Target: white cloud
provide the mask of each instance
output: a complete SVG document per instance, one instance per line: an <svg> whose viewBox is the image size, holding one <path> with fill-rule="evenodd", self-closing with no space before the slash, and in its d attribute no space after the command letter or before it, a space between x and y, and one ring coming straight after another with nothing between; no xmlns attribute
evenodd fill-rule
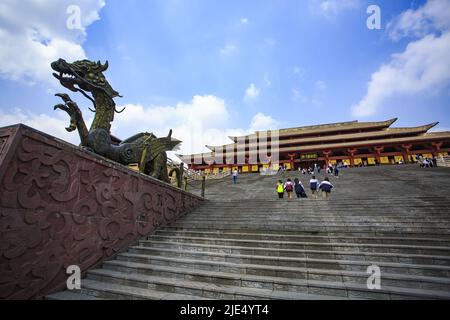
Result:
<svg viewBox="0 0 450 320"><path fill-rule="evenodd" d="M316 81L315 86L317 89L322 91L326 89L327 87L325 82L320 80L318 81Z"/></svg>
<svg viewBox="0 0 450 320"><path fill-rule="evenodd" d="M51 0L41 1L25 0L21 1L11 0L3 0L0 4L0 43L2 43L2 50L0 50L0 74L3 78L30 83L53 81L50 68L50 63L60 57L64 57L68 60L85 59L86 55L81 45L86 35L86 27L99 19L98 13L104 5L104 0ZM78 5L81 13L79 29L68 29L66 22L70 16L66 9L71 5Z"/></svg>
<svg viewBox="0 0 450 320"><path fill-rule="evenodd" d="M270 130L278 129L280 124L277 120L273 119L272 117L259 112L253 118L250 125L250 131L253 132L255 131Z"/></svg>
<svg viewBox="0 0 450 320"><path fill-rule="evenodd" d="M224 46L226 47L221 48L220 51L219 51L221 55L229 55L233 54L237 52L237 47L235 45L231 44L228 44Z"/></svg>
<svg viewBox="0 0 450 320"><path fill-rule="evenodd" d="M434 127L429 130L429 132L450 132L450 127L443 127L439 125L436 127Z"/></svg>
<svg viewBox="0 0 450 320"><path fill-rule="evenodd" d="M244 18L246 17L242 18L241 18L240 22L243 24L248 24L249 22L248 18Z"/></svg>
<svg viewBox="0 0 450 320"><path fill-rule="evenodd" d="M251 100L255 99L259 96L260 92L260 91L252 82L246 90L245 93L244 100Z"/></svg>
<svg viewBox="0 0 450 320"><path fill-rule="evenodd" d="M265 74L264 75L264 83L266 87L270 87L272 83L271 82L267 73Z"/></svg>
<svg viewBox="0 0 450 320"><path fill-rule="evenodd" d="M298 66L294 66L292 70L292 71L294 75L302 80L305 78L306 72L304 69Z"/></svg>
<svg viewBox="0 0 450 320"><path fill-rule="evenodd" d="M78 145L80 141L78 134L74 132L70 133L65 130L65 127L69 127L70 119L67 114L61 111L60 112L56 111L54 115L50 116L46 114L37 114L24 111L18 108L9 113L4 113L0 111L0 127L21 123L71 143ZM92 121L92 119L88 119L87 124L89 125Z"/></svg>
<svg viewBox="0 0 450 320"><path fill-rule="evenodd" d="M293 87L291 94L292 100L295 102L299 101L304 104L308 103L308 98L304 95L302 95L300 91L298 89L294 88Z"/></svg>
<svg viewBox="0 0 450 320"><path fill-rule="evenodd" d="M427 92L436 92L449 84L450 80L450 34L449 27L442 23L440 18L437 18L442 15L435 10L426 9L429 5L436 1L430 1L416 11L421 14L417 14L413 11L407 11L410 16L419 16L430 21L436 21L432 27L436 29L444 27L437 35L429 34L418 40L410 42L403 53L393 54L390 62L382 65L377 71L372 74L365 97L357 104L352 107L352 112L355 117L363 117L375 114L384 101L390 97L402 95L410 95ZM396 30L401 30L402 34L413 34L418 35L429 31L429 24L417 21L408 26L404 22ZM431 11L437 16L432 19L428 16ZM417 26L423 26L422 30ZM401 34L398 31L394 34ZM427 15L422 13L427 11Z"/></svg>
<svg viewBox="0 0 450 320"><path fill-rule="evenodd" d="M272 38L267 38L264 40L266 44L267 45L271 47L275 46L276 44L276 40Z"/></svg>
<svg viewBox="0 0 450 320"><path fill-rule="evenodd" d="M314 12L318 12L323 15L328 16L339 14L342 10L351 9L357 7L360 2L359 0L312 0L312 8Z"/></svg>
<svg viewBox="0 0 450 320"><path fill-rule="evenodd" d="M164 136L168 134L169 130L173 129L173 137L183 141L179 149L175 152L169 152L170 157L178 161L174 154L189 154L209 151L204 145L222 145L232 143L227 136L240 136L252 133L258 130L278 128L279 122L262 113L257 113L252 119L247 128L235 128L229 129L232 125L230 113L224 100L212 95L197 95L189 102L180 102L173 106L145 106L138 104L126 104L117 108L127 107L124 112L116 115L112 127L112 133L123 140L139 132L152 132L158 136ZM0 127L18 123L22 123L75 144L79 144L78 132L66 132L65 127L69 125L69 118L66 113L59 111L51 115L27 113L18 109L9 114L0 112ZM92 117L87 120L88 128L92 122Z"/></svg>
<svg viewBox="0 0 450 320"><path fill-rule="evenodd" d="M438 30L448 30L450 27L450 0L429 0L426 4L416 10L410 9L404 12L386 26L390 37L394 40L398 40L403 37L409 36L422 37L431 32Z"/></svg>

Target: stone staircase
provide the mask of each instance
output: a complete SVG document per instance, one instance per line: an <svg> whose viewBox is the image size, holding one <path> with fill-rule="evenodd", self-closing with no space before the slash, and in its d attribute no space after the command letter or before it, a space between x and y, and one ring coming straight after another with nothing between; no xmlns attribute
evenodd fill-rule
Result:
<svg viewBox="0 0 450 320"><path fill-rule="evenodd" d="M279 179L299 177L306 184L309 177L293 173L285 173L281 176L240 175L238 185L231 185L230 180L216 181L207 186L208 201L199 209L168 226L160 228L111 260L105 262L101 268L89 271L82 281L82 290L61 292L50 295L46 299L334 299L450 299L450 180L450 170L445 168L421 169L413 166L344 169L340 178L331 178L335 187L330 200L296 199L276 199L274 183ZM381 289L367 289L367 267L377 265L381 271Z"/></svg>

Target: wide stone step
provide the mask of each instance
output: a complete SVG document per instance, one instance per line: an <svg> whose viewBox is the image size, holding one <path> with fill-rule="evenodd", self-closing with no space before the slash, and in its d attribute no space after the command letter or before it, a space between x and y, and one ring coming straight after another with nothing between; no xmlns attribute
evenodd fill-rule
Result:
<svg viewBox="0 0 450 320"><path fill-rule="evenodd" d="M450 234L442 234L418 232L405 232L400 234L397 232L384 232L379 230L371 232L366 231L362 232L357 230L353 230L334 232L329 231L325 232L311 231L287 230L267 229L262 230L258 229L243 228L227 228L227 226L218 226L214 229L207 227L189 225L185 226L183 224L173 225L174 224L160 227L161 230L172 230L219 233L230 233L259 234L272 235L283 234L288 236L305 235L315 235L317 236L324 235L331 238L339 238L343 236L347 236L355 239L372 237L373 238L398 238L402 237L407 239L411 238L424 239L442 239L442 241L447 242L450 238Z"/></svg>
<svg viewBox="0 0 450 320"><path fill-rule="evenodd" d="M195 221L187 220L170 223L169 226L184 227L190 228L198 226L207 229L211 229L215 230L223 228L239 230L254 229L258 229L262 231L269 230L309 232L348 232L352 231L357 232L380 232L413 233L427 233L446 236L450 236L450 226L437 227L409 226L400 226L394 223L390 224L369 224L361 225L357 223L339 224L323 222L314 224L308 223L291 223L271 221L248 221L248 223L236 222L232 220L219 222L215 220L210 220L206 221L202 220Z"/></svg>
<svg viewBox="0 0 450 320"><path fill-rule="evenodd" d="M396 253L349 251L306 250L284 249L263 248L235 246L226 246L202 244L181 243L152 241L148 241L140 247L131 247L130 250L134 250L137 248L143 248L166 249L191 251L202 252L211 252L250 255L264 255L278 257L297 257L323 259L331 258L339 260L352 260L373 261L426 264L450 266L450 256L443 256L420 254L408 254Z"/></svg>
<svg viewBox="0 0 450 320"><path fill-rule="evenodd" d="M387 236L359 236L357 237L343 234L339 235L334 235L300 234L260 233L256 230L250 233L240 232L235 232L227 230L218 230L212 231L207 229L193 228L176 228L168 226L169 227L161 227L154 232L154 235L171 236L206 237L217 237L229 239L273 240L282 241L305 241L309 242L318 241L326 241L350 243L365 243L404 244L412 244L443 245L445 242L450 248L450 236L446 238L431 238L423 237Z"/></svg>
<svg viewBox="0 0 450 320"><path fill-rule="evenodd" d="M333 208L343 210L347 209L350 211L355 210L359 211L361 208L374 209L396 210L402 208L414 210L418 208L425 209L430 209L437 208L444 209L446 213L449 209L445 205L450 199L450 198L436 201L418 201L413 199L398 201L382 199L364 200L351 200L341 201L309 198L295 198L287 199L279 199L275 202L266 202L262 200L250 201L246 200L239 203L227 203L215 201L208 201L198 208L201 211L206 209L227 210L232 210L238 208L243 208L253 210L257 209L262 205L267 208L276 210L298 208L323 210L327 208Z"/></svg>
<svg viewBox="0 0 450 320"><path fill-rule="evenodd" d="M62 291L47 295L44 300L103 300L101 298L86 294L81 293L80 290L65 290L67 291Z"/></svg>
<svg viewBox="0 0 450 320"><path fill-rule="evenodd" d="M320 218L324 219L328 218L351 219L378 219L381 221L388 219L402 220L407 219L413 222L416 221L450 221L450 213L444 212L440 209L437 213L429 212L425 215L423 211L418 211L416 212L410 209L398 212L390 211L369 210L363 211L352 211L346 210L339 211L334 209L332 210L318 210L310 209L290 208L286 210L263 210L260 208L253 211L243 209L241 210L219 210L211 209L200 211L196 211L188 215L191 217L205 218L210 217L217 217L221 218L230 217L242 218L249 217L255 218L276 217L280 217L300 219L314 219Z"/></svg>
<svg viewBox="0 0 450 320"><path fill-rule="evenodd" d="M303 249L316 250L339 251L348 251L377 252L415 254L442 255L446 256L450 255L450 246L444 246L411 245L389 244L378 244L366 243L362 244L354 243L324 242L277 241L265 240L233 239L227 239L216 237L208 238L204 237L160 236L154 235L148 238L152 241L159 241L181 243L203 244L229 246L239 246L265 248L280 249ZM145 246L146 240L142 240L138 242Z"/></svg>
<svg viewBox="0 0 450 320"><path fill-rule="evenodd" d="M387 274L385 285L383 280L380 290L369 290L365 282L361 284L341 281L289 278L271 277L247 274L238 274L198 270L188 270L184 268L170 267L161 267L147 264L119 261L112 261L103 269L89 272L88 277L94 278L101 281L124 283L128 285L149 287L167 291L182 292L221 299L320 299L341 298L404 299L410 298L433 299L448 299L450 295L446 291L433 289L417 288L405 288L386 285L390 280Z"/></svg>
<svg viewBox="0 0 450 320"><path fill-rule="evenodd" d="M326 200L319 196L315 199L311 197L305 198L288 198L280 199L276 198L276 193L274 199L267 199L262 197L258 199L247 199L244 203L234 200L208 200L201 206L204 207L208 206L213 207L227 208L238 207L246 207L245 204L255 207L258 203L269 207L273 206L275 208L294 206L316 207L325 206L345 207L345 203L351 208L359 208L362 206L373 207L373 203L379 203L382 208L388 208L393 206L391 204L400 206L401 207L410 207L423 206L427 205L445 207L445 203L449 201L450 197L431 197L425 198L415 197L409 198L381 197L358 197L350 198L336 197ZM232 205L236 203L236 207Z"/></svg>
<svg viewBox="0 0 450 320"><path fill-rule="evenodd" d="M276 213L278 214L268 213L256 215L243 212L230 215L225 213L220 215L214 214L206 214L204 215L192 214L187 217L180 219L180 221L188 220L191 221L205 221L216 220L220 222L223 221L233 221L246 223L246 221L254 221L259 219L263 219L269 221L277 221L303 223L331 222L352 223L393 223L416 226L422 225L427 226L427 224L437 225L441 223L450 223L450 218L446 219L431 217L422 218L411 216L395 217L397 216L351 216L329 215L321 215L317 214L313 216L305 216L300 213L290 214L292 213Z"/></svg>
<svg viewBox="0 0 450 320"><path fill-rule="evenodd" d="M280 257L275 258L263 256L236 256L224 254L206 253L189 253L177 255L173 257L159 255L126 253L121 253L117 255L117 260L146 263L159 265L178 266L187 266L207 270L223 271L222 268L229 270L234 270L240 273L249 273L249 269L254 269L255 273L260 267L273 268L277 268L276 272L295 273L303 274L308 268L317 269L357 271L366 272L368 267L373 264L379 266L382 272L401 274L420 275L434 277L450 277L450 267L445 266L425 265L374 261L370 263L363 261L340 260L326 259L312 259ZM270 275L275 276L275 270L266 270Z"/></svg>
<svg viewBox="0 0 450 320"><path fill-rule="evenodd" d="M366 226L389 227L396 226L406 228L417 228L424 229L428 228L443 229L449 229L441 226L450 225L450 221L438 220L432 220L396 219L395 217L387 218L372 218L358 219L352 218L350 219L338 217L319 217L311 218L284 216L271 216L257 217L249 216L241 217L236 216L210 217L208 216L202 217L194 215L178 220L178 224L188 220L190 224L196 223L203 224L209 224L214 221L218 224L226 224L231 222L235 224L242 224L244 225L250 223L254 224L258 222L261 224L272 224L276 225L283 224L307 226L316 226L345 227L349 226L353 227L358 226L364 227Z"/></svg>
<svg viewBox="0 0 450 320"><path fill-rule="evenodd" d="M154 265L135 262L117 260L115 261L109 261L104 264L103 269L113 270L128 273L135 273L172 278L192 280L211 283L248 287L253 287L269 289L279 289L283 287L283 291L297 291L306 292L305 285L321 287L326 287L323 283L327 281L336 282L344 282L348 286L353 284L359 286L367 283L368 274L365 272L340 270L333 270L311 269L305 270L301 277L292 278L288 278L276 276L268 276L217 271L200 270L183 267ZM394 274L382 272L382 286L387 286L433 290L449 291L450 284L448 278L412 275Z"/></svg>
<svg viewBox="0 0 450 320"><path fill-rule="evenodd" d="M97 281L89 276L91 272L96 271L94 270L88 272L88 276L86 279L82 279L80 293L92 297L104 299L118 300L203 300L206 298L199 296L195 296L191 294L179 294L171 292L166 292L157 290L153 290L146 287L138 287L125 285L111 281Z"/></svg>
<svg viewBox="0 0 450 320"><path fill-rule="evenodd" d="M339 299L340 297L304 293L300 292L292 292L254 288L250 288L199 282L195 281L177 279L173 279L162 277L120 272L104 269L91 270L88 274L88 279L136 288L152 288L152 290L161 290L165 292L172 292L175 294L193 295L197 297L202 297L207 299L238 300L265 299L265 300L272 299L299 300L307 299L311 300L318 299Z"/></svg>
<svg viewBox="0 0 450 320"><path fill-rule="evenodd" d="M431 219L429 218L440 219L448 219L450 215L446 208L431 208L429 207L420 209L416 208L405 208L403 207L394 209L392 208L371 208L359 207L358 209L325 207L321 208L305 208L301 207L277 208L263 208L260 206L253 208L228 208L230 209L204 207L192 214L200 216L216 215L219 216L244 214L250 216L281 215L292 215L296 217L332 216L353 217L369 217L374 216L389 217L400 218L398 217L410 218Z"/></svg>

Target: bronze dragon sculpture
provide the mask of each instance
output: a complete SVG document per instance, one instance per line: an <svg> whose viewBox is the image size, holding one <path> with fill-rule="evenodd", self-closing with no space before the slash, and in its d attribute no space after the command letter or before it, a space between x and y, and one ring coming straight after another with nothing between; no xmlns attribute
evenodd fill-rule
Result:
<svg viewBox="0 0 450 320"><path fill-rule="evenodd" d="M115 113L124 112L117 110L114 98L122 96L110 86L103 73L108 67L108 61L104 64L87 60L82 60L69 63L62 59L60 59L51 63L51 68L55 71L54 76L64 87L74 92L80 92L93 103L93 109L89 109L96 114L89 131L83 119L82 113L77 104L65 93L56 94L65 103L55 105L54 109L60 109L68 113L70 117L70 125L65 129L70 132L78 129L82 147L107 158L125 165L138 163L140 171L153 177L169 183L167 168L167 156L166 151L172 150L182 142L171 137L172 131L171 129L167 137L158 138L152 133L139 133L125 140L121 141L111 135L110 130Z"/></svg>

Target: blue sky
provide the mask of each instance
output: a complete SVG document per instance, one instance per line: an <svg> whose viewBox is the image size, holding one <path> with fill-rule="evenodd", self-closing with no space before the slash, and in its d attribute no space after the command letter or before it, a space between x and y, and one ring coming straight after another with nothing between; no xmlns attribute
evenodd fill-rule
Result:
<svg viewBox="0 0 450 320"><path fill-rule="evenodd" d="M113 132L123 138L140 131L152 131L160 135L166 134L169 128L174 128L174 135L184 141L182 152L203 152L205 144L228 143L226 136L258 130L354 120L377 121L398 117L397 126L411 126L440 121L441 130L450 130L450 32L450 0L420 1L311 0L299 1L208 1L204 0L50 1L46 2L5 0L0 15L0 39L5 45L0 51L0 125L23 122L77 144L77 134L63 131L69 120L66 115L54 112L52 106L59 102L52 93L64 91L52 77L49 61L61 57L71 60L86 57L93 60L109 60L109 70L105 73L112 86L125 97L116 99L116 103L128 109L113 122ZM82 29L68 30L65 23L69 15L66 10L71 3L81 7ZM381 30L369 30L366 25L367 7L375 3L381 10ZM79 103L88 122L92 116L87 109L89 100L72 92L71 97Z"/></svg>

